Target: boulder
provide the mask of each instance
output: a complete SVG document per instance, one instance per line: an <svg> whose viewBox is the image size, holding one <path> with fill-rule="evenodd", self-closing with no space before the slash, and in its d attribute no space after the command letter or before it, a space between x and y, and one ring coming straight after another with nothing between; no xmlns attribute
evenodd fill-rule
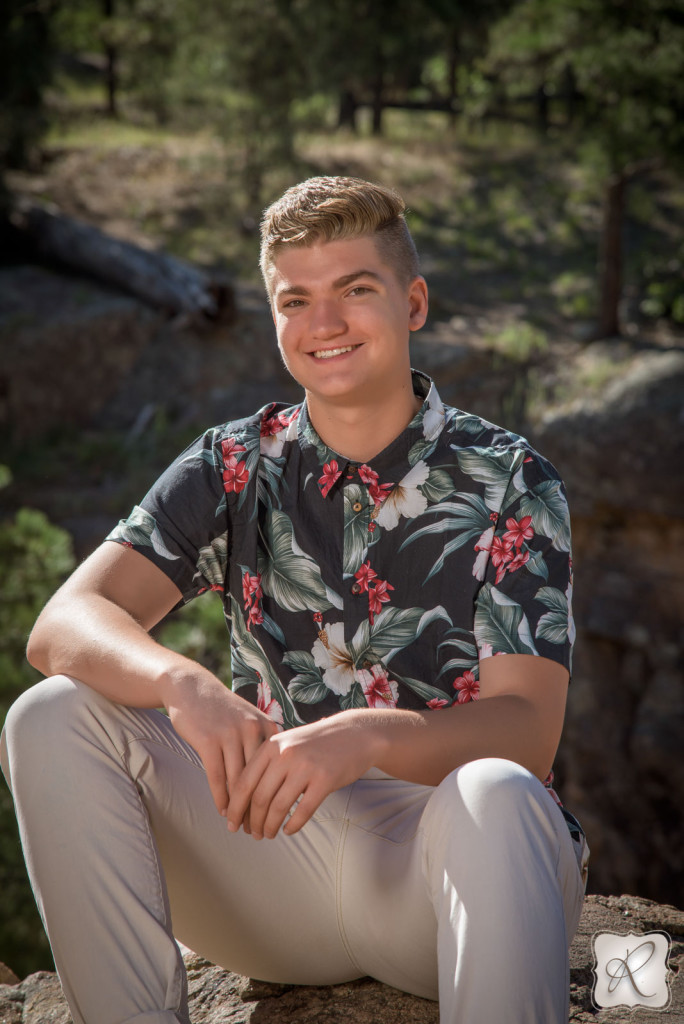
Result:
<svg viewBox="0 0 684 1024"><path fill-rule="evenodd" d="M638 1018L639 1024L684 1024L684 911L629 896L588 896L586 900L578 931L570 952L571 998L569 1021L573 1024L590 1024L598 1019L605 1024L632 1024ZM183 954L188 974L190 1013L193 1024L368 1024L438 1024L438 1004L406 994L368 978L328 987L274 985L243 978L206 962L188 950ZM641 933L659 930L667 932L673 940L669 962L672 1000L665 1011L642 1009L632 1013L624 1008L596 1011L592 1004L593 972L592 936L597 932ZM32 975L18 984L0 984L0 1024L70 1024L71 1020L55 974L43 972Z"/></svg>
<svg viewBox="0 0 684 1024"><path fill-rule="evenodd" d="M681 858L684 839L684 485L684 351L635 350L604 387L588 391L567 405L548 411L533 433L534 444L555 464L566 481L572 516L577 640L564 734L556 764L558 787L565 804L582 820L592 851L589 876L589 892L635 892L660 901L684 906L684 877ZM608 359L604 343L601 359Z"/></svg>

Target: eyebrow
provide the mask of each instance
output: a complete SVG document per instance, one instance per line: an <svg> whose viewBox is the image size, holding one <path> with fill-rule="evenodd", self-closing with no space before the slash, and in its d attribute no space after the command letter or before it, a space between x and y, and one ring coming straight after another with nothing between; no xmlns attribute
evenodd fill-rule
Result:
<svg viewBox="0 0 684 1024"><path fill-rule="evenodd" d="M332 287L337 290L347 287L356 280L360 278L370 278L382 283L381 275L374 271L366 269L360 269L337 279L333 282ZM294 285L286 288L280 289L276 292L276 298L281 298L285 296L293 296L297 297L310 295L310 291L305 285Z"/></svg>

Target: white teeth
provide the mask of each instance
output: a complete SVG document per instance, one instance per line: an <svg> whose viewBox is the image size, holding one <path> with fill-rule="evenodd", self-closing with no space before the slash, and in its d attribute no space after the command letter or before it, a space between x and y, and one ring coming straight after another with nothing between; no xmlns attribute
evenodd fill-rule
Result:
<svg viewBox="0 0 684 1024"><path fill-rule="evenodd" d="M318 350L313 353L316 359L324 359L331 358L336 356L353 350L357 346L347 346L344 347L326 350Z"/></svg>

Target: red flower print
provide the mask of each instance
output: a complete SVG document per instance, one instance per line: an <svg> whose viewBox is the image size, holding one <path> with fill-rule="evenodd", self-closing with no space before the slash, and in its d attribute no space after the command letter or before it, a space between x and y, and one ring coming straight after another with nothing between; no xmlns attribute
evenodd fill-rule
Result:
<svg viewBox="0 0 684 1024"><path fill-rule="evenodd" d="M489 517L490 521L496 523L498 520L499 516L497 512L491 512Z"/></svg>
<svg viewBox="0 0 684 1024"><path fill-rule="evenodd" d="M278 433L287 427L298 415L299 409L295 409L289 416L282 412L263 417L260 428L260 436L265 437L272 436Z"/></svg>
<svg viewBox="0 0 684 1024"><path fill-rule="evenodd" d="M519 551L525 541L530 540L534 535L534 531L531 526L532 520L532 516L528 515L523 517L518 522L513 518L507 519L506 524L507 530L503 535L504 542L515 547Z"/></svg>
<svg viewBox="0 0 684 1024"><path fill-rule="evenodd" d="M369 493L376 507L379 507L387 497L394 485L390 483L380 485L374 484L369 485Z"/></svg>
<svg viewBox="0 0 684 1024"><path fill-rule="evenodd" d="M235 438L231 437L221 442L222 453L225 467L235 467L237 460L237 455L246 451L246 448L236 442Z"/></svg>
<svg viewBox="0 0 684 1024"><path fill-rule="evenodd" d="M377 574L370 566L370 560L361 565L355 574L355 578L361 586L361 593L368 591L370 585L372 580L377 578Z"/></svg>
<svg viewBox="0 0 684 1024"><path fill-rule="evenodd" d="M427 707L434 709L439 709L449 705L449 701L444 698L433 698L427 702Z"/></svg>
<svg viewBox="0 0 684 1024"><path fill-rule="evenodd" d="M492 542L491 549L491 560L497 571L495 583L500 583L504 576L509 563L514 557L512 544L509 544L499 537L495 537Z"/></svg>
<svg viewBox="0 0 684 1024"><path fill-rule="evenodd" d="M508 563L513 557L512 544L508 543L500 537L496 537L492 539L491 550L491 557L492 563L496 566Z"/></svg>
<svg viewBox="0 0 684 1024"><path fill-rule="evenodd" d="M369 603L369 618L371 626L374 622L374 615L380 612L382 608L382 604L390 601L391 599L387 591L395 589L385 581L378 580L375 586L368 587Z"/></svg>
<svg viewBox="0 0 684 1024"><path fill-rule="evenodd" d="M367 669L359 670L357 674L369 708L396 707L398 696L398 684L388 678L387 670L380 664L376 664Z"/></svg>
<svg viewBox="0 0 684 1024"><path fill-rule="evenodd" d="M358 470L359 476L363 483L369 485L373 485L377 484L379 478L377 473L370 468L366 464L359 466Z"/></svg>
<svg viewBox="0 0 684 1024"><path fill-rule="evenodd" d="M371 533L375 532L377 525L375 522L371 522L368 527L368 531Z"/></svg>
<svg viewBox="0 0 684 1024"><path fill-rule="evenodd" d="M263 592L260 584L261 578L261 573L252 576L249 572L245 572L242 580L244 604L245 610L249 607L253 598L258 602L263 596Z"/></svg>
<svg viewBox="0 0 684 1024"><path fill-rule="evenodd" d="M322 623L323 619L323 617L322 613L318 612L317 612L313 614L313 619L314 623L318 624Z"/></svg>
<svg viewBox="0 0 684 1024"><path fill-rule="evenodd" d="M256 602L249 608L249 612L247 622L248 630L251 625L259 625L263 623L263 614L261 609Z"/></svg>
<svg viewBox="0 0 684 1024"><path fill-rule="evenodd" d="M257 708L278 724L282 726L284 724L283 711L278 701L273 698L269 684L260 678L257 687Z"/></svg>
<svg viewBox="0 0 684 1024"><path fill-rule="evenodd" d="M322 496L326 497L332 487L343 473L339 469L338 464L336 460L332 460L323 466L323 474L318 481Z"/></svg>
<svg viewBox="0 0 684 1024"><path fill-rule="evenodd" d="M458 703L465 703L470 701L479 699L479 682L475 678L472 670L466 670L462 676L455 679L453 684L454 688L458 690Z"/></svg>
<svg viewBox="0 0 684 1024"><path fill-rule="evenodd" d="M224 488L226 492L231 492L240 493L245 487L249 479L249 472L244 462L237 462L231 457L226 464L226 468L223 473ZM228 462L235 462L229 466Z"/></svg>
<svg viewBox="0 0 684 1024"><path fill-rule="evenodd" d="M526 552L519 551L508 565L507 568L508 572L513 572L523 567L530 559L530 551L524 551Z"/></svg>

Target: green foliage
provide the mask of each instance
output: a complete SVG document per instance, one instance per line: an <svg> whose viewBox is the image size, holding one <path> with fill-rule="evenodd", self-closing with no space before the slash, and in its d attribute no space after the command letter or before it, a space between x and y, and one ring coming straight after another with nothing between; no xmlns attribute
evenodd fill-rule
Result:
<svg viewBox="0 0 684 1024"><path fill-rule="evenodd" d="M670 257L658 255L646 260L642 269L645 297L640 304L640 313L650 318L670 317L677 324L684 324L684 243L676 254Z"/></svg>
<svg viewBox="0 0 684 1024"><path fill-rule="evenodd" d="M674 158L683 151L684 126L681 114L684 107L684 77L681 72L684 45L684 15L681 6L666 0L633 0L629 3L600 0L521 0L509 15L498 22L493 31L486 66L490 73L498 75L512 97L540 86L548 96L570 90L580 102L578 123L585 139L591 137L598 143L612 170L620 171L631 161L658 156Z"/></svg>
<svg viewBox="0 0 684 1024"><path fill-rule="evenodd" d="M2 642L0 653L0 723L15 697L40 677L26 662L24 652L29 631L42 606L75 565L70 539L64 531L52 525L40 511L23 508L13 518L0 522L0 563L3 567L0 583L0 635ZM0 961L7 962L19 975L51 966L51 956L26 875L9 790L0 782L0 892L2 896L2 915L0 919ZM0 481L9 482L5 467L0 467Z"/></svg>
<svg viewBox="0 0 684 1024"><path fill-rule="evenodd" d="M489 338L495 350L506 358L519 363L526 363L535 355L545 352L548 348L548 338L545 332L528 322L518 321L509 324Z"/></svg>

